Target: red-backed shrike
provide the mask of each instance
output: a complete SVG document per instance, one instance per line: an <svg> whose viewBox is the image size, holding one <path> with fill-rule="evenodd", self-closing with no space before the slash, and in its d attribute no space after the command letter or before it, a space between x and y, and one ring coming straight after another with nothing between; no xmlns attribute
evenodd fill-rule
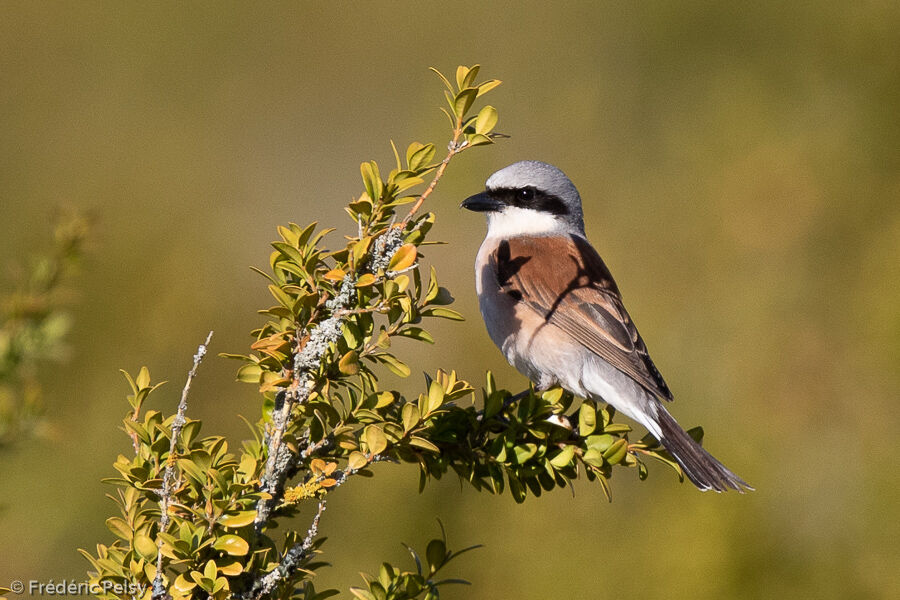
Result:
<svg viewBox="0 0 900 600"><path fill-rule="evenodd" d="M753 489L689 437L660 402L673 399L671 392L649 356L647 348L625 308L617 286L605 264L585 236L580 194L566 175L556 167L539 161L520 161L498 171L488 178L485 191L463 201L462 207L487 214L488 231L476 257L476 286L481 312L490 336L511 364L543 390L557 384L582 397L605 401L649 430L677 460L687 477L701 490Z"/></svg>

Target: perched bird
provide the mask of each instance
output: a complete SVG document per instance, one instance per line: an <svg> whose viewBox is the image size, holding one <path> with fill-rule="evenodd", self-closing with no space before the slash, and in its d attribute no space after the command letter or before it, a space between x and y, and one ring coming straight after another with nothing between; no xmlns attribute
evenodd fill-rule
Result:
<svg viewBox="0 0 900 600"><path fill-rule="evenodd" d="M649 356L647 348L625 308L617 286L603 260L585 237L581 199L576 187L560 169L539 161L520 161L498 171L487 179L485 191L467 198L460 206L487 215L488 231L476 257L476 286L481 312L490 336L511 364L543 390L557 384L581 397L604 401L647 428L677 460L687 477L701 490L753 489L692 439L668 412L660 400L672 400L671 392Z"/></svg>

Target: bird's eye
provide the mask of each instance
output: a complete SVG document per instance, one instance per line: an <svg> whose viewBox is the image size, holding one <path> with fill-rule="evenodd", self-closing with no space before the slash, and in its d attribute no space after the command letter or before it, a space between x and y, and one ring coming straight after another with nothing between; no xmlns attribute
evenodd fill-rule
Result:
<svg viewBox="0 0 900 600"><path fill-rule="evenodd" d="M517 199L523 201L531 201L534 197L534 189L530 188L523 188L516 191Z"/></svg>

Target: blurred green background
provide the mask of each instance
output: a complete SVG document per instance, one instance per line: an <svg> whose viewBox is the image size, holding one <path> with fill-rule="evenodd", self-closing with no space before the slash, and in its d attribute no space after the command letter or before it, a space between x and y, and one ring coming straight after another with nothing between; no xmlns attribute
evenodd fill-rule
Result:
<svg viewBox="0 0 900 600"><path fill-rule="evenodd" d="M494 170L523 157L545 160L563 168L583 193L589 236L610 265L654 358L675 393L674 414L684 426L704 424L708 448L759 490L746 496L701 494L658 464L644 484L625 471L613 477L613 504L587 483L518 505L508 496L489 497L447 478L418 495L415 468L379 465L377 478L354 480L335 495L323 522L329 568L318 583L346 588L385 559L404 562L401 541L420 547L444 520L453 545L485 544L450 567L475 585L446 591L451 598L884 598L900 596L900 471L897 456L900 327L900 3L762 3L738 9L721 3L456 3L131 4L3 2L0 12L0 262L19 260L44 242L54 207L66 203L90 211L97 220L88 257L77 280L69 361L44 372L50 434L0 454L0 587L13 579L82 579L87 566L75 549L112 541L103 521L115 510L100 479L130 442L119 430L127 387L116 369L147 367L171 385L156 396L159 409L172 411L197 344L214 328L213 352L245 352L269 293L248 265L265 266L277 223L317 221L349 228L341 207L362 189L357 164L366 159L390 160L389 141L445 141L439 82L427 69L481 61L484 75L505 80L491 96L509 141L458 158L429 204L439 217L433 237L451 242L429 254L469 320L437 327L438 344L421 355L420 371L452 366L477 383L488 366L511 388L525 385L490 343L476 310L471 264L485 227L480 217L456 209ZM190 414L237 443L248 434L237 413L257 419L259 402L251 386L232 382L236 363L211 356L191 391Z"/></svg>

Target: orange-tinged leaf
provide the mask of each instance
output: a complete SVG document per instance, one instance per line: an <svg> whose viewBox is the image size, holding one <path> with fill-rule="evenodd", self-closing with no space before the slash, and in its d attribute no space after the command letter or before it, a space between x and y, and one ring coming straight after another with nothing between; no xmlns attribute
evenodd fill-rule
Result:
<svg viewBox="0 0 900 600"><path fill-rule="evenodd" d="M323 277L328 280L337 281L343 280L346 274L343 270L339 269L332 269L326 273Z"/></svg>
<svg viewBox="0 0 900 600"><path fill-rule="evenodd" d="M235 576L241 574L243 571L243 567L240 562L236 561L231 564L219 567L219 572L224 575L229 576Z"/></svg>
<svg viewBox="0 0 900 600"><path fill-rule="evenodd" d="M357 351L351 350L346 353L340 360L338 366L340 372L347 375L354 375L358 373L360 368Z"/></svg>
<svg viewBox="0 0 900 600"><path fill-rule="evenodd" d="M374 275L370 273L366 273L357 279L356 287L361 288L370 286L375 283L376 279Z"/></svg>
<svg viewBox="0 0 900 600"><path fill-rule="evenodd" d="M402 271L412 266L415 262L417 253L416 248L413 244L403 244L394 254L388 266L388 270L393 271Z"/></svg>

